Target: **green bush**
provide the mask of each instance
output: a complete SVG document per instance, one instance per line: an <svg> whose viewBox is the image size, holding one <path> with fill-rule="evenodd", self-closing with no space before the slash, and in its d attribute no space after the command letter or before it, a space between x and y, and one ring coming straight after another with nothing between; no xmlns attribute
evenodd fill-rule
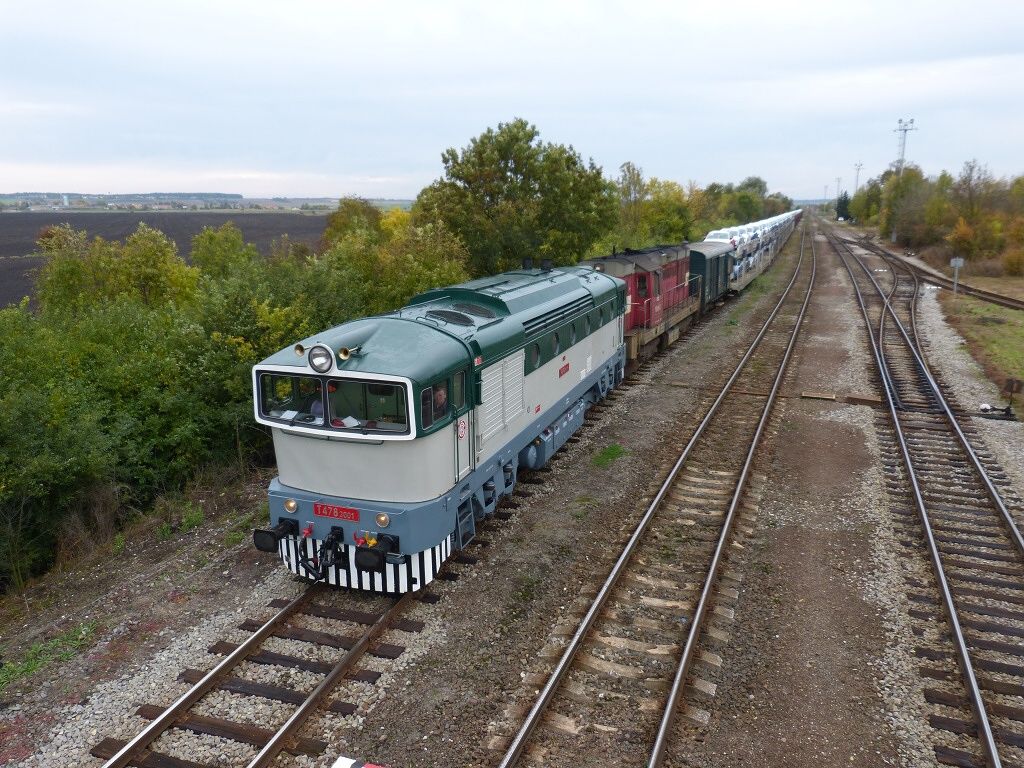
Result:
<svg viewBox="0 0 1024 768"><path fill-rule="evenodd" d="M161 494L177 492L203 465L266 460L270 455L269 435L252 420L251 367L262 358L318 330L360 316L391 310L422 290L464 280L466 253L459 240L438 224L412 227L408 215L383 217L388 226L368 232L355 226L338 232L330 248L320 257L282 240L264 260L232 224L205 230L193 240L193 266L186 265L165 235L142 225L122 243L93 239L66 226L48 228L38 243L47 259L38 281L39 312L31 312L27 305L0 310L0 496L0 586L19 586L53 562L62 530L74 516L101 541L109 541L113 528ZM203 524L202 509L185 509L180 524L185 531ZM174 531L168 519L156 533L168 539Z"/></svg>
<svg viewBox="0 0 1024 768"><path fill-rule="evenodd" d="M186 532L195 529L202 525L205 520L205 516L202 508L188 502L185 507L182 517L181 530Z"/></svg>

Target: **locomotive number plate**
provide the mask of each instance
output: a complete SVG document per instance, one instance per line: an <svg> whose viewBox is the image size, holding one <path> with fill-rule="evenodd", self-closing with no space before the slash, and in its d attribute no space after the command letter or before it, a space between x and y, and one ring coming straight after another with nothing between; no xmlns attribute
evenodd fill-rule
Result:
<svg viewBox="0 0 1024 768"><path fill-rule="evenodd" d="M320 503L314 503L314 515L322 517L358 522L360 518L358 509Z"/></svg>

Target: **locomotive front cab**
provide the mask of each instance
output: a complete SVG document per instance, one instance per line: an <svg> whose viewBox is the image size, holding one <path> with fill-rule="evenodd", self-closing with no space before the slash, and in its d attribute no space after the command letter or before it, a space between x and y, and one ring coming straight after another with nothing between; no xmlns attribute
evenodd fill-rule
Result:
<svg viewBox="0 0 1024 768"><path fill-rule="evenodd" d="M468 448L459 449L458 423L468 417L467 379L471 365L464 345L432 328L394 318L378 318L335 329L339 335L309 340L274 356L253 368L255 420L271 428L279 475L269 487L270 526L254 531L253 544L262 551L277 552L294 573L338 585L387 592L403 592L426 585L449 552L452 514L447 501L471 454ZM360 344L344 343L355 333Z"/></svg>

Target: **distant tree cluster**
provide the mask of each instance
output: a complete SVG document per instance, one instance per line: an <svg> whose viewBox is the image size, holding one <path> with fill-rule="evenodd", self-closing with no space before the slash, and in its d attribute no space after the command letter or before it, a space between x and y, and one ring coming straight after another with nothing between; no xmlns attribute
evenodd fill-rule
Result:
<svg viewBox="0 0 1024 768"><path fill-rule="evenodd" d="M889 237L895 232L898 243L914 248L941 245L949 252L974 262L976 268L1014 275L1024 275L1024 176L1008 179L995 179L985 167L974 160L965 163L957 178L945 171L933 178L926 177L918 165L906 165L901 178L897 168L890 168L877 178L869 180L850 201L850 213L866 224L876 224L884 237Z"/></svg>
<svg viewBox="0 0 1024 768"><path fill-rule="evenodd" d="M749 177L738 185L713 183L702 189L691 181L685 188L676 182L644 177L643 171L630 162L620 165L620 174L615 184L619 203L619 213L617 225L598 243L595 253L608 253L612 249L632 248L702 239L710 230L746 223L779 214L792 209L792 200L778 193L768 194L766 182L758 177Z"/></svg>
<svg viewBox="0 0 1024 768"><path fill-rule="evenodd" d="M618 178L607 180L592 160L584 161L572 147L541 142L537 128L519 118L484 132L461 151L451 147L442 154L444 177L420 192L413 209L414 222L440 222L467 246L470 272L476 277L519 266L524 258L549 259L555 264L571 264L590 255L704 237L712 229L753 221L792 210L792 200L778 193L769 194L767 182L757 177L749 177L737 185L714 183L703 189L691 182L685 188L677 182L645 177L642 169L627 161L620 166Z"/></svg>

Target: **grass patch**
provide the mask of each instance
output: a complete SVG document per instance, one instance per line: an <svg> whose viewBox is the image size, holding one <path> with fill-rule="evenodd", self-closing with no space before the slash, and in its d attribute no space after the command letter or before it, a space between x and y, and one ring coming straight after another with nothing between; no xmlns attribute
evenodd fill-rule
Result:
<svg viewBox="0 0 1024 768"><path fill-rule="evenodd" d="M571 516L578 521L582 521L589 517L590 511L597 506L596 498L588 495L580 495L574 499L570 511Z"/></svg>
<svg viewBox="0 0 1024 768"><path fill-rule="evenodd" d="M114 536L111 547L112 553L116 555L121 553L124 551L126 544L124 533L120 532Z"/></svg>
<svg viewBox="0 0 1024 768"><path fill-rule="evenodd" d="M997 277L969 276L967 281L971 286L1019 299L1024 299L1024 278L1007 276Z"/></svg>
<svg viewBox="0 0 1024 768"><path fill-rule="evenodd" d="M97 628L97 622L87 622L50 640L33 644L19 660L6 662L0 665L0 691L4 690L10 683L26 678L55 661L65 661L74 657L78 651L91 645Z"/></svg>
<svg viewBox="0 0 1024 768"><path fill-rule="evenodd" d="M949 291L942 291L939 297L947 319L966 340L969 351L984 369L987 375L1002 389L1007 378L1024 379L1024 314L1018 310L998 306L966 296L953 297Z"/></svg>
<svg viewBox="0 0 1024 768"><path fill-rule="evenodd" d="M627 455L628 451L619 444L611 444L603 449L593 457L592 463L595 467L602 468L606 468L623 456Z"/></svg>
<svg viewBox="0 0 1024 768"><path fill-rule="evenodd" d="M192 530L200 526L205 520L205 515L202 508L190 502L186 502L181 524L181 531L186 532Z"/></svg>
<svg viewBox="0 0 1024 768"><path fill-rule="evenodd" d="M515 593L515 600L521 604L530 602L535 598L537 588L540 584L540 578L533 576L520 576L519 583Z"/></svg>
<svg viewBox="0 0 1024 768"><path fill-rule="evenodd" d="M269 517L269 505L266 501L235 521L223 535L223 542L225 546L230 547L236 546L250 537L252 529L259 523L266 523Z"/></svg>

